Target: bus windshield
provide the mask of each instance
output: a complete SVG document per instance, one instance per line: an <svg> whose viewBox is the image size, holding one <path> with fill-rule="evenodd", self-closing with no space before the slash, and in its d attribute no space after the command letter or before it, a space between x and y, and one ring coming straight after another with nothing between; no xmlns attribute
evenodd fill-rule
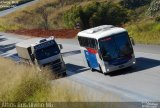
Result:
<svg viewBox="0 0 160 108"><path fill-rule="evenodd" d="M122 33L114 35L100 39L99 40L99 44L101 53L104 61L108 61L110 60L124 57L131 56L132 52L133 54L133 49L130 41L128 35L129 34L125 32L123 33Z"/></svg>
<svg viewBox="0 0 160 108"><path fill-rule="evenodd" d="M41 60L58 54L60 53L60 51L58 46L55 42L53 45L43 48L39 49L35 51L35 55L37 60Z"/></svg>

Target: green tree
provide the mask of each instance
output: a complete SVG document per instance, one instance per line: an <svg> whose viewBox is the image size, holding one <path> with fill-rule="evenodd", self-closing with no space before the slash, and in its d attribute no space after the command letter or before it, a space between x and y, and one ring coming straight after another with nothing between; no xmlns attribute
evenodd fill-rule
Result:
<svg viewBox="0 0 160 108"><path fill-rule="evenodd" d="M73 6L69 11L65 13L63 17L64 21L66 27L72 28L76 26L75 25L79 22L81 22L80 17L80 11L83 9L79 6Z"/></svg>
<svg viewBox="0 0 160 108"><path fill-rule="evenodd" d="M150 5L149 9L148 10L148 15L153 16L160 16L160 0L153 0Z"/></svg>
<svg viewBox="0 0 160 108"><path fill-rule="evenodd" d="M38 7L40 8L37 8L35 12L39 14L43 21L42 21L41 25L44 29L48 30L49 28L49 16L51 12L50 8L42 7Z"/></svg>
<svg viewBox="0 0 160 108"><path fill-rule="evenodd" d="M88 28L97 26L106 24L115 25L120 25L128 20L128 11L124 8L116 4L111 3L111 2L102 3L96 2L92 2L94 3L90 4L83 8L81 7L77 7L75 6L65 14L64 19L65 25L68 27L73 28L76 23L79 22L80 22L81 26L81 29L86 29Z"/></svg>

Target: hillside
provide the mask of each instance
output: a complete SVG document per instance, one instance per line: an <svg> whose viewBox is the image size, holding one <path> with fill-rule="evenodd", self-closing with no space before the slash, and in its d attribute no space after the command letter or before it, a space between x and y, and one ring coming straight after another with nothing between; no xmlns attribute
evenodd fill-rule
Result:
<svg viewBox="0 0 160 108"><path fill-rule="evenodd" d="M152 1L148 0L140 0L140 2L127 2L127 0L113 0L115 1L107 0L99 0L98 2L94 2L91 0L62 0L64 1L58 0L40 0L38 3L1 18L0 19L0 31L15 32L21 34L26 34L35 36L39 36L39 34L43 34L46 36L53 34L53 35L58 33L53 29L61 29L60 32L65 28L66 29L70 28L71 29L75 28L77 23L79 23L82 29L86 29L92 27L104 24L111 24L117 26L122 26L128 29L131 36L135 39L137 43L154 44L160 44L160 30L159 15L156 14L159 13L159 10L156 12L153 12L151 7L159 6L159 4L154 2L155 0ZM78 31L73 34L71 34L72 39ZM150 14L154 13L154 15ZM137 0L132 0L135 1Z"/></svg>

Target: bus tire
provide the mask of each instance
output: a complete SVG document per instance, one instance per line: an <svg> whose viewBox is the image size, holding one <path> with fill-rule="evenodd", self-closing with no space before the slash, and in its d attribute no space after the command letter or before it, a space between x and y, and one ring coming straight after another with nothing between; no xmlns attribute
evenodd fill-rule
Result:
<svg viewBox="0 0 160 108"><path fill-rule="evenodd" d="M103 73L105 75L109 75L109 73L105 73L107 72Z"/></svg>
<svg viewBox="0 0 160 108"><path fill-rule="evenodd" d="M95 70L96 69L90 68L90 69L93 73Z"/></svg>

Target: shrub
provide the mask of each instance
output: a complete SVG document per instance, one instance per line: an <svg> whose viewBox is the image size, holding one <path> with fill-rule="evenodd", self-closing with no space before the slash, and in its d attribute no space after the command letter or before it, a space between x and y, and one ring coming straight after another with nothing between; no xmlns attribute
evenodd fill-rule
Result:
<svg viewBox="0 0 160 108"><path fill-rule="evenodd" d="M157 22L160 22L160 16L159 16L155 18L156 23Z"/></svg>
<svg viewBox="0 0 160 108"><path fill-rule="evenodd" d="M154 20L147 20L139 22L138 22L128 25L127 28L129 32L130 35L134 38L137 43L148 44L160 44L160 24L157 22L152 21Z"/></svg>
<svg viewBox="0 0 160 108"><path fill-rule="evenodd" d="M124 8L123 8L117 4L116 4L109 2L102 3L96 2L92 2L94 3L90 4L83 8L79 6L78 7L76 6L72 7L68 12L66 12L63 19L66 26L72 28L76 25L77 22L81 24L81 28L84 29L85 29L96 26L106 24L116 25L120 25L128 21L128 14L129 12Z"/></svg>
<svg viewBox="0 0 160 108"><path fill-rule="evenodd" d="M150 5L149 9L148 10L148 15L153 16L160 16L160 0L153 0Z"/></svg>

